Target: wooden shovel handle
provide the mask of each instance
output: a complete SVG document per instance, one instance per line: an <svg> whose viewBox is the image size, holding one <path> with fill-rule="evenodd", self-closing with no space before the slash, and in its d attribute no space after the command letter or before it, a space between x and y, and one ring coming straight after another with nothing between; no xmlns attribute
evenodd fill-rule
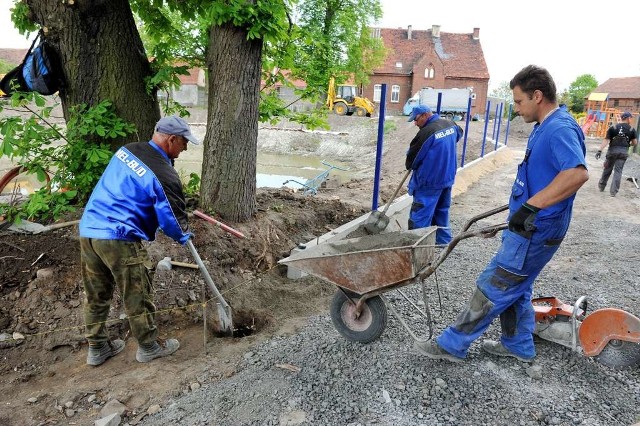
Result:
<svg viewBox="0 0 640 426"><path fill-rule="evenodd" d="M213 218L198 210L193 210L193 214L205 220L218 226L225 231L239 238L246 238L244 234L237 230Z"/></svg>
<svg viewBox="0 0 640 426"><path fill-rule="evenodd" d="M410 170L407 170L402 180L389 200L385 206L382 212L383 216L387 211L390 205L396 197L399 192L400 189L412 171L412 169L408 169Z"/></svg>
<svg viewBox="0 0 640 426"><path fill-rule="evenodd" d="M170 263L175 266L177 266L194 269L199 269L198 265L194 264L171 260Z"/></svg>

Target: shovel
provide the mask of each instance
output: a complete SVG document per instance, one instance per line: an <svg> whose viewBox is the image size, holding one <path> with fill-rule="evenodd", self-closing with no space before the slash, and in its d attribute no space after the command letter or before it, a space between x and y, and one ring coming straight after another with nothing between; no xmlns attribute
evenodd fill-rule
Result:
<svg viewBox="0 0 640 426"><path fill-rule="evenodd" d="M187 245L195 261L199 268L202 275L212 292L218 300L218 318L220 325L220 332L228 336L233 336L233 326L231 312L231 308L225 300L217 288L191 240L189 238Z"/></svg>
<svg viewBox="0 0 640 426"><path fill-rule="evenodd" d="M395 199L400 189L410 174L412 170L410 168L405 174L402 180L389 200L382 211L376 210L372 211L368 218L365 221L363 227L365 231L369 234L378 234L382 232L387 227L389 222L389 218L386 213L391 204Z"/></svg>

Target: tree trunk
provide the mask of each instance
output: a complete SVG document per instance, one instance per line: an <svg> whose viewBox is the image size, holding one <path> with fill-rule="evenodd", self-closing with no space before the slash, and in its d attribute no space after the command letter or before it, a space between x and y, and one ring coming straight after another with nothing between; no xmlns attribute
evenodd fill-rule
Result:
<svg viewBox="0 0 640 426"><path fill-rule="evenodd" d="M65 75L65 86L60 92L65 120L69 120L71 107L81 104L93 106L106 99L112 101L116 114L126 121L135 125L138 132L137 138L128 137L110 141L112 149L134 140L150 140L156 122L160 117L160 109L154 92L147 95L144 78L153 74L127 0L78 0L73 1L47 0L25 0L29 7L34 21L45 28L47 38L59 53Z"/></svg>
<svg viewBox="0 0 640 426"><path fill-rule="evenodd" d="M204 141L204 153L200 195L202 207L232 221L242 222L250 218L256 211L256 168L262 45L262 39L247 40L247 31L230 24L212 27L207 57L209 76L208 117L206 133Z"/></svg>

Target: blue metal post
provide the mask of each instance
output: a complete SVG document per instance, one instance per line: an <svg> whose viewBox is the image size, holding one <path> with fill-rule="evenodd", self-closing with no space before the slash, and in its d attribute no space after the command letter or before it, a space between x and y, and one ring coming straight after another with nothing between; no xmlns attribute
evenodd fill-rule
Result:
<svg viewBox="0 0 640 426"><path fill-rule="evenodd" d="M499 119L498 112L499 104L496 104L496 109L494 119L494 124L492 132L492 137L495 141L497 138L496 131L497 123Z"/></svg>
<svg viewBox="0 0 640 426"><path fill-rule="evenodd" d="M463 146L461 158L461 162L460 167L464 167L467 144L468 132L470 120L470 117L472 101L471 97L469 97L466 115L466 120L464 132Z"/></svg>
<svg viewBox="0 0 640 426"><path fill-rule="evenodd" d="M436 111L437 114L440 114L441 109L442 97L442 92L438 92L437 102Z"/></svg>
<svg viewBox="0 0 640 426"><path fill-rule="evenodd" d="M374 181L372 204L372 211L377 210L378 206L379 183L381 170L381 162L383 151L384 129L386 102L386 84L382 84L381 91L380 105L378 129L377 142L377 147L375 168Z"/></svg>
<svg viewBox="0 0 640 426"><path fill-rule="evenodd" d="M513 104L510 104L509 107L507 118L507 124L505 136L505 146L507 146L508 138L509 134L510 124L512 114Z"/></svg>
<svg viewBox="0 0 640 426"><path fill-rule="evenodd" d="M500 135L500 130L503 112L503 107L504 103L502 101L499 105L499 115L497 115L498 124L497 127L497 133L495 138L495 142L494 151L496 151L498 147L498 143Z"/></svg>
<svg viewBox="0 0 640 426"><path fill-rule="evenodd" d="M487 106L485 114L485 122L483 134L482 144L481 149L481 153L480 157L484 157L484 155L486 140L488 124L490 113L491 101L487 101Z"/></svg>

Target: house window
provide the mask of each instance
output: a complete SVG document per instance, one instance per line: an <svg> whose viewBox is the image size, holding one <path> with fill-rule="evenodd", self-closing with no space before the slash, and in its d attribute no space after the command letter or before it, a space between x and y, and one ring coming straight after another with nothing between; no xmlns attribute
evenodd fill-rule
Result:
<svg viewBox="0 0 640 426"><path fill-rule="evenodd" d="M400 98L400 86L398 85L392 85L391 96L391 102L394 103L398 103Z"/></svg>
<svg viewBox="0 0 640 426"><path fill-rule="evenodd" d="M379 84L374 85L373 101L376 102L380 102L381 96L382 85L380 84Z"/></svg>
<svg viewBox="0 0 640 426"><path fill-rule="evenodd" d="M371 31L371 38L376 39L380 39L381 37L381 35L380 28L372 28Z"/></svg>
<svg viewBox="0 0 640 426"><path fill-rule="evenodd" d="M435 72L433 66L428 66L430 67L425 68L424 77L427 79L433 79L435 75Z"/></svg>
<svg viewBox="0 0 640 426"><path fill-rule="evenodd" d="M398 62L400 61L396 62L396 65L395 63L396 68L402 68L402 62Z"/></svg>

